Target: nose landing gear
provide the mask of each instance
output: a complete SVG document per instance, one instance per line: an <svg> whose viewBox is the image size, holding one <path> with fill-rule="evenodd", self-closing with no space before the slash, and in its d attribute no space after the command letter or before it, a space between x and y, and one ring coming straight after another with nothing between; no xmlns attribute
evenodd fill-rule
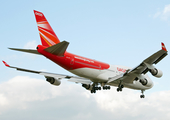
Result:
<svg viewBox="0 0 170 120"><path fill-rule="evenodd" d="M140 95L140 98L145 98L144 91L145 90L141 90L142 95Z"/></svg>

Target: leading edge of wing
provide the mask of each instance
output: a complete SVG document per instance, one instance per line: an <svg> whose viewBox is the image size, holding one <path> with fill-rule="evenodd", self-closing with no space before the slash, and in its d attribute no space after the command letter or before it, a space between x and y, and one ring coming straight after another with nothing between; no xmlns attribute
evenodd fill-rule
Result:
<svg viewBox="0 0 170 120"><path fill-rule="evenodd" d="M132 69L127 71L127 72L120 75L114 77L110 79L107 83L117 82L122 81L129 83L132 83L135 79L137 77L141 75L139 74L145 74L150 70L148 69L152 69L153 65L151 64L156 64L162 60L166 55L167 57L167 52L168 52L164 44L165 43L161 43L162 49L157 52L153 54L147 58L140 64Z"/></svg>
<svg viewBox="0 0 170 120"><path fill-rule="evenodd" d="M168 55L167 52L168 52L164 44L165 43L161 43L161 45L162 49L158 51L149 57L144 60L143 63L154 64L156 64L161 61L164 57Z"/></svg>
<svg viewBox="0 0 170 120"><path fill-rule="evenodd" d="M14 68L15 69L21 71L27 72L34 73L38 74L43 75L47 78L48 77L52 77L58 79L70 79L67 81L75 82L75 83L90 84L92 81L88 79L76 76L72 76L60 74L52 73L45 72L32 70L22 68L16 67L11 66L4 61L2 61L6 67Z"/></svg>
<svg viewBox="0 0 170 120"><path fill-rule="evenodd" d="M142 73L145 74L149 71L147 70L152 68L150 67L154 67L151 65L156 64L162 60L162 59L168 55L168 53L166 52L168 52L164 44L165 43L161 43L162 49L153 54L147 58L143 61L142 62L141 64L140 64L136 67L130 70L129 72L134 72L140 74Z"/></svg>

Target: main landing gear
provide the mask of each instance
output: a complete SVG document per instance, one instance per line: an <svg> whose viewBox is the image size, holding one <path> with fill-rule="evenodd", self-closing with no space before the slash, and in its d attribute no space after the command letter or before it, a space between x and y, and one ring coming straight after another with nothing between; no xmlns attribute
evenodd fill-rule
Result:
<svg viewBox="0 0 170 120"><path fill-rule="evenodd" d="M94 86L91 91L91 93L96 93L97 90L101 90L101 87L96 87Z"/></svg>
<svg viewBox="0 0 170 120"><path fill-rule="evenodd" d="M140 98L145 98L144 91L145 90L141 90L142 95L140 95Z"/></svg>
<svg viewBox="0 0 170 120"><path fill-rule="evenodd" d="M118 86L117 91L117 92L122 91L122 90L124 87L125 86L121 84L122 82L121 80Z"/></svg>
<svg viewBox="0 0 170 120"><path fill-rule="evenodd" d="M117 88L117 92L121 91L119 92L121 92L124 87L124 85L122 85Z"/></svg>
<svg viewBox="0 0 170 120"><path fill-rule="evenodd" d="M103 90L110 90L112 88L109 86L103 86Z"/></svg>
<svg viewBox="0 0 170 120"><path fill-rule="evenodd" d="M97 88L94 84L91 91L91 93L96 93L97 90L102 90L100 89L102 88L97 86ZM112 88L109 86L103 86L103 90L110 90Z"/></svg>

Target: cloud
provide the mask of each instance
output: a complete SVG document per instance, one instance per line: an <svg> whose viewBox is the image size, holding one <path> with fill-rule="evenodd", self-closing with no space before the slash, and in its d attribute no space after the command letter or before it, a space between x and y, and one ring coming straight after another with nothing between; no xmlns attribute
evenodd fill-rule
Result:
<svg viewBox="0 0 170 120"><path fill-rule="evenodd" d="M37 45L36 41L34 40L32 41L30 41L24 45L24 49L36 49Z"/></svg>
<svg viewBox="0 0 170 120"><path fill-rule="evenodd" d="M156 13L154 14L153 18L160 18L165 21L169 21L170 17L170 3L169 5L165 5L164 9L161 11L160 10Z"/></svg>
<svg viewBox="0 0 170 120"><path fill-rule="evenodd" d="M169 111L170 113L170 103L168 102L170 99L170 91L166 91L156 92L149 95L148 96L147 94L145 99L140 99L139 97L139 93L133 91L128 89L124 89L123 93L114 93L114 96L112 93L108 92L104 94L104 93L97 94L96 101L100 107L102 109L112 113L112 116L113 114L115 118L129 119L132 118L138 118L138 120L141 120L145 118L153 120L162 119L162 118L165 119L165 120L170 118ZM121 110L121 115L123 116L120 116L120 112Z"/></svg>
<svg viewBox="0 0 170 120"><path fill-rule="evenodd" d="M3 106L10 109L12 107L20 108L22 109L26 109L27 105L26 104L27 102L38 101L43 101L52 98L57 94L59 94L59 92L57 93L56 91L52 92L50 92L52 88L49 89L50 86L45 82L41 80L36 79L23 76L17 76L12 79L8 81L1 84L0 85L0 112L3 111ZM44 88L42 87L47 88L47 91L41 88Z"/></svg>
<svg viewBox="0 0 170 120"><path fill-rule="evenodd" d="M136 91L128 89L124 89L123 92L116 92L116 88L114 87L109 91L99 91L95 94L92 94L88 91L83 88L78 84L73 84L62 79L62 84L59 86L54 86L50 84L44 80L32 78L25 76L17 76L7 81L0 84L0 119L4 120L9 119L22 119L26 120L31 119L35 119L48 120L46 119L54 120L58 119L63 120L80 120L94 119L103 120L103 119L112 120L113 118L118 120L120 119L124 119L128 120L135 119L141 120L146 119L156 120L161 119L168 120L170 117L169 113L170 111L170 91L164 91L156 92L146 95L146 99L140 99L140 91Z"/></svg>
<svg viewBox="0 0 170 120"><path fill-rule="evenodd" d="M168 5L166 5L162 13L162 17L164 20L168 20L170 16L170 4Z"/></svg>
<svg viewBox="0 0 170 120"><path fill-rule="evenodd" d="M156 18L160 16L161 14L161 12L158 12L154 14L153 18Z"/></svg>
<svg viewBox="0 0 170 120"><path fill-rule="evenodd" d="M38 45L35 40L31 41L30 41L25 44L23 48L26 49L32 49L36 50L37 45ZM30 56L32 56L30 57L34 59L38 56L37 55L29 53L26 53L25 51L25 55Z"/></svg>

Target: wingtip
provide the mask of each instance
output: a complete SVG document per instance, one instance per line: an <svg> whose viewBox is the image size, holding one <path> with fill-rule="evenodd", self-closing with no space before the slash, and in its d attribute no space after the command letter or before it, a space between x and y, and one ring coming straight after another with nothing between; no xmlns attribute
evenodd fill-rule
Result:
<svg viewBox="0 0 170 120"><path fill-rule="evenodd" d="M2 61L6 67L11 67L4 61Z"/></svg>
<svg viewBox="0 0 170 120"><path fill-rule="evenodd" d="M162 50L167 51L167 50L163 42L161 43L162 49Z"/></svg>

